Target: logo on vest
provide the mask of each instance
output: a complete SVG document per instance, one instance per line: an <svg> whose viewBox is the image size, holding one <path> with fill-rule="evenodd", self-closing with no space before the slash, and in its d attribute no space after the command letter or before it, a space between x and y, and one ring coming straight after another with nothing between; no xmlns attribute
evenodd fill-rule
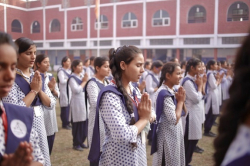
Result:
<svg viewBox="0 0 250 166"><path fill-rule="evenodd" d="M18 120L14 119L16 120L12 120L10 126L12 133L18 138L22 138L26 135L27 131L27 127L26 126L22 121Z"/></svg>

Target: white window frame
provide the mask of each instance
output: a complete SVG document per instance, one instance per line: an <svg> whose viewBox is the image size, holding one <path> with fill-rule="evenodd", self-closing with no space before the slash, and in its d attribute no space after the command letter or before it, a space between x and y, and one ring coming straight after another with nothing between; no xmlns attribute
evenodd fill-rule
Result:
<svg viewBox="0 0 250 166"><path fill-rule="evenodd" d="M136 16L136 19L131 20L131 13L133 12L127 12L130 13L129 18L130 16L129 20L123 20L123 19L122 17L121 28L126 28L124 29L129 28L137 28L138 26L138 20ZM130 27L125 27L123 26L123 22L130 22L131 27L130 25ZM136 24L136 26L133 25L133 22L137 23ZM123 18L125 16L124 14ZM126 14L127 14L127 13L126 12Z"/></svg>
<svg viewBox="0 0 250 166"><path fill-rule="evenodd" d="M152 27L159 27L166 26L170 26L170 17L162 17L162 12L160 18L154 18L154 17L153 15L152 22ZM154 25L154 20L160 20L158 19L162 19L162 25ZM168 24L165 24L165 20L168 20ZM162 9L161 11L163 11Z"/></svg>
<svg viewBox="0 0 250 166"><path fill-rule="evenodd" d="M74 24L72 22L71 25L71 31L83 31L83 22L80 23L78 22ZM75 17L73 20L77 18L78 18L82 21L83 20L79 17ZM81 29L77 29L77 26L81 26L82 28ZM72 28L75 27L75 29Z"/></svg>
<svg viewBox="0 0 250 166"><path fill-rule="evenodd" d="M100 22L100 29L108 29L109 27L109 21L104 21L101 19L100 20L99 24ZM98 22L95 22L95 30L98 30ZM103 28L102 27L103 24L107 24L107 27ZM107 16L103 15L104 16L107 18ZM102 15L99 17L101 18Z"/></svg>

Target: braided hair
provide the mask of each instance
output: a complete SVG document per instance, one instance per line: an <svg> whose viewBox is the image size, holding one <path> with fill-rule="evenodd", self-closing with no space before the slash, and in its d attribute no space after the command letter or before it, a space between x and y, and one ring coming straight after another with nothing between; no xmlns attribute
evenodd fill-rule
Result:
<svg viewBox="0 0 250 166"><path fill-rule="evenodd" d="M135 118L131 115L133 114L133 109L132 102L129 96L129 95L125 89L122 84L122 70L120 66L120 62L124 61L126 63L124 64L129 64L137 55L142 53L140 49L134 46L123 46L116 49L116 50L112 48L112 49L109 50L110 68L114 79L115 80L118 91L121 92L124 97L127 110L131 117L130 125L134 125L136 121L135 122Z"/></svg>
<svg viewBox="0 0 250 166"><path fill-rule="evenodd" d="M175 71L176 67L181 66L177 63L173 62L169 62L167 63L163 66L160 79L160 82L158 86L159 88L165 80L166 82L166 75L167 73L171 74Z"/></svg>
<svg viewBox="0 0 250 166"><path fill-rule="evenodd" d="M222 113L218 129L218 135L214 142L215 151L214 155L215 165L217 166L221 165L222 161L223 161L229 147L232 142L236 136L238 127L246 121L250 116L250 87L249 89L250 79L250 49L249 47L250 43L250 35L248 34L243 43L241 48L238 51L236 58L234 69L234 74L235 72L234 78L232 84L229 89L230 98L228 100L225 105L222 109Z"/></svg>
<svg viewBox="0 0 250 166"><path fill-rule="evenodd" d="M209 60L207 64L206 69L207 71L211 69L211 66L216 64L217 62L214 60Z"/></svg>
<svg viewBox="0 0 250 166"><path fill-rule="evenodd" d="M189 71L190 71L192 66L195 68L198 64L199 65L200 62L201 64L201 60L197 58L192 58L188 60L186 67L185 75L183 76L186 76Z"/></svg>

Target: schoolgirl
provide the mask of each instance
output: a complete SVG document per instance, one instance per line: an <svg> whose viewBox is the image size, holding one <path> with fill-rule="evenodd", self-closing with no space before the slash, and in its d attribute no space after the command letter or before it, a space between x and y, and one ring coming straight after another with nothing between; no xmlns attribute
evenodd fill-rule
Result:
<svg viewBox="0 0 250 166"><path fill-rule="evenodd" d="M155 92L155 98L156 108L155 108L157 116L157 124L153 131L153 139L151 151L151 154L153 154L153 166L185 166L185 159L184 138L181 120L181 116L186 95L185 96L185 91L182 86L179 88L177 93L175 93L174 85L179 85L182 77L181 74L181 70L180 66L176 63L171 62L164 65L162 70L159 89Z"/></svg>
<svg viewBox="0 0 250 166"><path fill-rule="evenodd" d="M2 98L7 96L10 91L13 84L14 84L16 72L15 68L17 61L17 55L16 48L11 37L6 33L0 32L0 81L0 144L0 166L10 166L36 164L37 166L41 166L45 164L44 158L39 146L39 138L37 133L32 126L33 120L33 109L2 102ZM18 122L20 125L21 132L15 128Z"/></svg>
<svg viewBox="0 0 250 166"><path fill-rule="evenodd" d="M86 72L88 75L89 79L93 77L95 74L94 63L95 57L93 56L91 57L90 58L90 63L86 70Z"/></svg>
<svg viewBox="0 0 250 166"><path fill-rule="evenodd" d="M71 65L72 74L69 78L67 85L68 88L69 86L72 92L72 96L70 102L70 118L72 122L72 126L73 144L73 149L80 151L87 147L84 143L85 140L87 136L88 128L88 115L86 109L85 102L85 98L84 87L88 79L88 75L86 73L83 78L82 74L81 76L83 66L82 62L79 60L74 60Z"/></svg>
<svg viewBox="0 0 250 166"><path fill-rule="evenodd" d="M149 71L145 79L146 87L146 92L149 94L151 101L154 101L154 93L158 90L159 82L159 75L161 71L163 64L160 60L153 62L151 66L151 71ZM151 145L152 141L152 131L154 124L151 124L151 129L147 137L148 139L148 144ZM153 108L155 107L153 102Z"/></svg>
<svg viewBox="0 0 250 166"><path fill-rule="evenodd" d="M34 111L34 115L33 126L35 130L39 136L39 145L45 159L45 165L47 166L51 165L50 160L47 138L44 121L44 108L52 110L52 109L56 102L51 101L48 95L47 91L50 91L48 87L44 83L44 76L43 78L37 70L33 76L31 72L30 73L30 69L34 64L36 56L36 47L33 41L27 38L21 37L23 38L18 38L15 42L18 48L18 61L16 69L16 77L15 82L10 92L7 97L3 98L3 102L29 107L33 107Z"/></svg>
<svg viewBox="0 0 250 166"><path fill-rule="evenodd" d="M185 76L181 84L182 85L186 92L186 96L185 105L188 113L186 117L184 140L185 146L185 165L188 165L192 160L192 156L198 142L198 140L202 138L202 124L204 120L203 115L204 117L204 111L203 93L204 95L203 89L202 89L205 83L199 75L200 74L202 69L201 62L198 58L192 58L188 60L186 68Z"/></svg>
<svg viewBox="0 0 250 166"><path fill-rule="evenodd" d="M220 85L222 76L219 75L219 73L215 74L215 70L217 69L217 64L215 60L209 60L207 64L207 80L206 91L207 95L205 105L205 109L206 119L204 125L204 135L206 136L213 137L217 136L215 134L211 132L212 125L214 124L215 120L219 113L219 100L218 95L219 97L218 86Z"/></svg>
<svg viewBox="0 0 250 166"><path fill-rule="evenodd" d="M57 72L58 83L59 87L60 95L59 101L61 109L61 113L60 115L62 123L62 128L70 130L71 129L69 117L69 103L71 96L71 92L69 89L69 97L68 99L67 92L67 82L69 77L71 73L70 66L71 66L71 62L70 58L66 56L66 57L63 58L61 63L62 67L59 68Z"/></svg>
<svg viewBox="0 0 250 166"><path fill-rule="evenodd" d="M109 67L109 59L106 57L97 57L94 62L95 72L95 76L88 81L85 88L85 98L87 98L90 106L89 109L88 131L88 143L90 147L92 142L93 130L94 128L96 111L97 101L98 96L102 88L103 89L109 82L104 78L109 75L110 68ZM99 125L100 129L100 142L101 148L100 146L100 151L102 151L102 146L104 142L105 138L105 130L103 122L100 117ZM92 163L91 161L90 165L93 166L98 165L98 161L97 163ZM87 103L87 100L85 100L85 103Z"/></svg>
<svg viewBox="0 0 250 166"><path fill-rule="evenodd" d="M36 56L35 65L40 74L43 74L45 79L44 81L46 86L47 84L50 90L51 91L47 91L47 93L51 93L54 95L49 94L51 101L57 102L56 101L56 100L59 96L59 90L57 85L55 79L51 73L48 73L48 72L50 65L49 57L43 54L41 54ZM49 153L51 154L54 142L55 137L55 133L58 132L57 122L56 115L56 110L55 105L54 105L52 110L44 109L44 119L45 127L47 135L48 144L49 148Z"/></svg>
<svg viewBox="0 0 250 166"><path fill-rule="evenodd" d="M229 93L230 97L223 108L218 129L218 135L214 141L215 151L214 156L215 162L215 166L248 166L250 162L250 141L249 137L250 133L250 107L249 103L250 89L249 87L250 83L250 58L249 56L250 52L249 48L250 40L250 35L248 34L237 54L234 69L234 73L235 73L232 84L230 87Z"/></svg>
<svg viewBox="0 0 250 166"><path fill-rule="evenodd" d="M218 87L218 101L219 99L218 103L219 101L219 106L223 105L222 104L222 93L221 84L219 84ZM220 73L221 67L221 63L218 61L216 61L217 65L217 70L215 70L215 76L218 72L220 76L221 74Z"/></svg>
<svg viewBox="0 0 250 166"><path fill-rule="evenodd" d="M144 59L141 50L134 46L124 46L116 49L110 49L109 53L110 63L110 68L114 77L110 85L103 88L98 97L94 130L92 143L89 156L89 161L98 161L100 157L99 164L100 166L107 165L129 165L142 166L147 165L146 151L145 146L145 141L141 134L143 130L148 123L151 117L151 102L147 93L141 96L139 90L134 88L129 82L138 82L144 70L143 69ZM102 154L100 155L99 113L104 123L105 131L105 141L102 147ZM141 102L139 103L140 98Z"/></svg>
<svg viewBox="0 0 250 166"><path fill-rule="evenodd" d="M89 68L90 60L87 58L84 60L83 69L82 75L84 75L86 73L88 66Z"/></svg>

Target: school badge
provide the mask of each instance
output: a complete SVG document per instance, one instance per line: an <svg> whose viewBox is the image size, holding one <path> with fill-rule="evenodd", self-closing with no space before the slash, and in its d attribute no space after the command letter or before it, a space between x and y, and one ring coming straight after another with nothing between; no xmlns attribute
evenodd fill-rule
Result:
<svg viewBox="0 0 250 166"><path fill-rule="evenodd" d="M22 138L26 135L27 131L27 127L26 126L22 121L15 119L16 120L12 120L10 126L12 133L18 138Z"/></svg>

